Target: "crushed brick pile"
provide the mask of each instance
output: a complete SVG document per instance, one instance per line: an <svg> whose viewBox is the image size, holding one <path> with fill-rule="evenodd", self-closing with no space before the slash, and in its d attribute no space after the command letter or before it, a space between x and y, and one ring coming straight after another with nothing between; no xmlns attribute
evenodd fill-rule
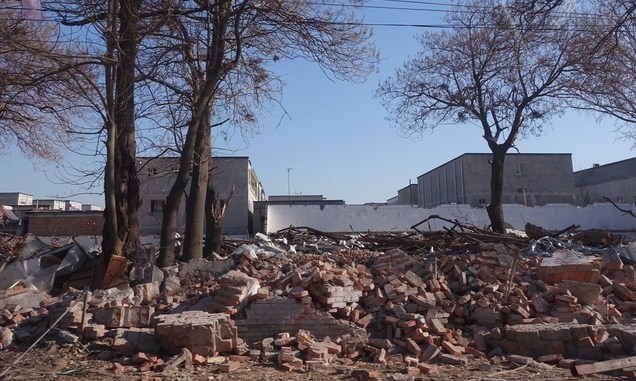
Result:
<svg viewBox="0 0 636 381"><path fill-rule="evenodd" d="M113 370L121 372L121 366L132 366L141 371L163 371L220 361L220 370L230 373L247 361L276 363L283 370L315 369L332 365L336 359L400 365L409 376L437 373L439 363L465 366L471 358L493 363L507 361L522 365L538 361L571 369L582 374L625 369L626 375L634 371L629 359L636 355L636 329L631 327L636 310L636 268L622 259L618 249L610 247L589 253L563 248L533 256L516 242L472 244L471 249L458 253L436 252L416 256L399 249L380 251L340 247L329 252L314 254L270 249L246 244L218 263L203 260L180 265L181 272L166 268L163 283L149 283L91 292L68 290L58 298L28 290L8 290L0 294L4 307L0 309L0 346L6 350L45 334L53 324L59 340L101 345L100 358L114 361ZM196 280L197 266L206 274L217 272L219 276L207 276ZM359 377L374 378L368 372Z"/></svg>

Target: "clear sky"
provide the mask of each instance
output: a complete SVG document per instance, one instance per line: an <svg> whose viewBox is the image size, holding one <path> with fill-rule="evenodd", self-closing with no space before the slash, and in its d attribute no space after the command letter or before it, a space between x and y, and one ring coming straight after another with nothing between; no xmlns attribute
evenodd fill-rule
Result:
<svg viewBox="0 0 636 381"><path fill-rule="evenodd" d="M379 71L362 84L330 81L315 64L300 61L281 63L276 70L286 81L282 102L289 116L282 119L280 110L260 116L261 129L258 134L245 139L236 133L229 142L215 140L215 146L229 151L216 150L217 155L249 156L267 195L287 194L289 188L292 194L321 194L330 199L343 199L349 204L384 202L422 174L466 152L490 152L477 127L470 125L449 126L425 132L421 139L403 138L386 120L387 112L373 96L380 81L392 75L395 69L419 49L415 35L432 28L376 26L374 32L382 60ZM542 136L518 140L517 147L521 153L572 153L573 170L587 169L596 163L605 164L636 156L631 148L634 142L621 140L611 119L597 120L592 116L571 112L547 125ZM99 195L74 195L83 191L80 187L57 184L56 165L33 164L15 149L0 157L0 192L25 192L40 198L64 197L103 206L103 197ZM419 8L423 10L365 9L365 22L439 25L446 6L439 2L400 5L400 3L373 0L368 4L376 6ZM71 161L80 166L82 161L72 157ZM92 192L102 192L99 187Z"/></svg>

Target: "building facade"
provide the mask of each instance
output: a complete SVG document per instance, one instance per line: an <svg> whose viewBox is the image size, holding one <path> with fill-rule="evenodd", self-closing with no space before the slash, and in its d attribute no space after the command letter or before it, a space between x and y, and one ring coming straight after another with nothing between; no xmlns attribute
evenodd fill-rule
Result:
<svg viewBox="0 0 636 381"><path fill-rule="evenodd" d="M418 184L409 184L409 185L399 190L398 191L397 201L396 204L399 205L405 205L418 206L419 202L418 201L419 194L418 189Z"/></svg>
<svg viewBox="0 0 636 381"><path fill-rule="evenodd" d="M632 158L604 165L595 164L592 168L574 172L574 177L576 192L577 203L582 206L592 204L596 202L607 202L606 197L615 202L620 203L624 202L629 203L636 203L636 158Z"/></svg>
<svg viewBox="0 0 636 381"><path fill-rule="evenodd" d="M253 232L253 220L254 202L265 200L265 192L248 157L212 157L212 182L218 196L219 205L229 204L222 228L222 233L229 235L244 235ZM142 202L139 212L141 234L160 234L165 200L175 179L180 159L172 156L162 158L137 158L137 165L140 182L140 194ZM183 232L185 228L185 196L181 201L177 222L177 232Z"/></svg>
<svg viewBox="0 0 636 381"><path fill-rule="evenodd" d="M4 192L0 194L0 205L16 206L27 205L33 205L33 195L28 194L19 192Z"/></svg>
<svg viewBox="0 0 636 381"><path fill-rule="evenodd" d="M77 201L72 200L56 199L35 199L32 204L35 209L47 210L68 211L82 211L82 203Z"/></svg>
<svg viewBox="0 0 636 381"><path fill-rule="evenodd" d="M531 153L527 154L509 153L506 157L504 168L504 179L503 200L504 204L520 204L530 206L537 206L553 203L566 203L573 204L575 200L575 191L571 155L566 153ZM477 207L486 205L490 202L491 154L483 153L466 153L418 177L418 201L420 207L428 208L444 204L466 204Z"/></svg>
<svg viewBox="0 0 636 381"><path fill-rule="evenodd" d="M0 232L9 234L14 235L23 235L23 226L22 221L14 212L12 206L2 205L0 203Z"/></svg>

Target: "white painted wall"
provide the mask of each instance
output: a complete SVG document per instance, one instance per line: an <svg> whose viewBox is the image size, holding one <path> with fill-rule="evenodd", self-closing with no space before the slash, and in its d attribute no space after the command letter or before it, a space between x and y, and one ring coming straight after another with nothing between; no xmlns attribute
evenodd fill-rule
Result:
<svg viewBox="0 0 636 381"><path fill-rule="evenodd" d="M326 232L373 231L404 231L432 215L436 215L453 220L457 219L463 224L485 227L490 224L485 208L472 208L467 205L443 205L431 209L417 208L406 205L385 205L381 206L351 205L272 205L268 206L267 224L267 232L271 233L291 226L306 226ZM504 205L505 220L516 229L523 230L527 221L550 230L559 230L574 224L580 225L582 229L600 229L618 231L636 231L636 218L624 214L608 203L601 203L581 208L567 204L552 204L540 207L528 207L521 205ZM450 225L438 219L432 219L430 223L430 230L435 231ZM636 213L636 205L626 203L618 205L623 209ZM429 230L429 223L421 225L418 229L424 231Z"/></svg>

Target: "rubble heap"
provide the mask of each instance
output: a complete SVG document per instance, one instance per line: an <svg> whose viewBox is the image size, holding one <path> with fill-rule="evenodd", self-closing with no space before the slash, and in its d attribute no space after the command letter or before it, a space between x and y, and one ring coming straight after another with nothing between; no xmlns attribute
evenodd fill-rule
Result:
<svg viewBox="0 0 636 381"><path fill-rule="evenodd" d="M361 361L402 367L409 376L438 373L440 364L463 366L476 359L487 365L505 360L522 365L538 361L566 368L581 374L624 369L629 373L636 350L636 329L631 327L636 313L636 269L624 252L634 251L634 244L588 247L574 241L501 236L499 241L478 238L498 236L481 231L463 235L456 232L407 236L326 237L315 231L288 231L271 238L261 236L259 243L242 243L215 264L204 260L164 270L164 276L148 283L88 292L69 288L56 298L28 287L7 289L0 296L0 348L9 349L49 333L54 325L59 339L71 343L83 341L104 349L99 358L115 361L118 372L123 362L114 353L125 354L127 366L135 366L138 371L167 371L183 366L209 364L222 355L218 369L230 373L246 361L277 363L282 370L316 369L338 363ZM196 280L196 273L209 274L211 270L224 273ZM382 251L377 248L400 241L400 247ZM368 372L358 377L373 378Z"/></svg>

